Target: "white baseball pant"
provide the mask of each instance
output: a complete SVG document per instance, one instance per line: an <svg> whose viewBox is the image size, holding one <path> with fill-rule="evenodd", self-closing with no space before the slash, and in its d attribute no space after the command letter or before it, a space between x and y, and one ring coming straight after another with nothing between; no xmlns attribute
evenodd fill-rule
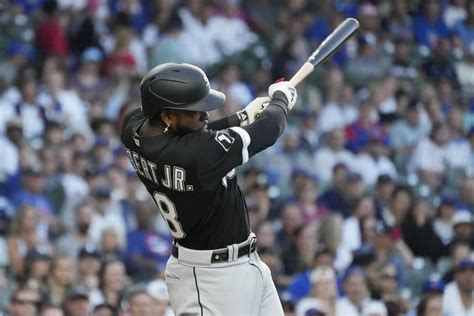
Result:
<svg viewBox="0 0 474 316"><path fill-rule="evenodd" d="M268 266L261 260L256 252L251 253L250 256L245 255L230 262L218 263L211 263L211 256L214 250L206 250L200 251L188 249L178 245L179 254L178 259L173 256L168 260L165 275L165 279L168 289L171 306L177 316L208 315L251 316L255 315L264 316L276 316L283 315L283 310Z"/></svg>

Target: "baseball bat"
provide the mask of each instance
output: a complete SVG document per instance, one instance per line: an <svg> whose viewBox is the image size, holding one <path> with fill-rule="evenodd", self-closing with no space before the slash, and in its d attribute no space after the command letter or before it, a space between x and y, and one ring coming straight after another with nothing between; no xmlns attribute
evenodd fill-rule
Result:
<svg viewBox="0 0 474 316"><path fill-rule="evenodd" d="M353 18L347 18L330 34L328 36L310 56L307 60L290 80L293 85L296 86L313 71L315 67L322 63L330 57L359 27L359 22Z"/></svg>

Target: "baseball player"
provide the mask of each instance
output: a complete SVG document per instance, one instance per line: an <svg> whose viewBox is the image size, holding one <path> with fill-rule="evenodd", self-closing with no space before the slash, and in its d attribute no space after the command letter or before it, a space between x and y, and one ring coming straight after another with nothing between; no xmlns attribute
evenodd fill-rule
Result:
<svg viewBox="0 0 474 316"><path fill-rule="evenodd" d="M187 64L168 63L157 66L147 73L141 83L141 109L132 110L124 120L121 137L126 152L137 174L155 201L158 209L168 225L174 240L172 254L167 263L165 278L172 308L177 315L283 315L283 311L268 268L259 258L256 252L256 237L250 230L246 204L237 184L235 168L247 162L250 157L275 143L285 128L287 112L294 106L297 95L294 86L285 80L269 86L269 98L257 98L243 110L228 117L208 123L208 112L224 105L225 95L211 88L207 76L200 68ZM262 109L266 109L256 119L256 113Z"/></svg>

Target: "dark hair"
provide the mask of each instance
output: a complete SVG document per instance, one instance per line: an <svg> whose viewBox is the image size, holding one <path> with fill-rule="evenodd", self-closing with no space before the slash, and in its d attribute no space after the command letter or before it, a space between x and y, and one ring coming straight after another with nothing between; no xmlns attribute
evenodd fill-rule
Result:
<svg viewBox="0 0 474 316"><path fill-rule="evenodd" d="M146 290L142 288L135 288L131 289L128 295L128 302L130 303L135 296L142 294L146 295L150 297L150 296Z"/></svg>
<svg viewBox="0 0 474 316"><path fill-rule="evenodd" d="M109 258L103 261L100 267L98 275L99 280L99 284L98 288L103 291L105 286L104 281L105 273L108 267L114 264L119 263L123 265L125 264L120 259L116 257L111 257L113 258Z"/></svg>
<svg viewBox="0 0 474 316"><path fill-rule="evenodd" d="M417 316L423 316L424 313L427 309L427 307L430 301L434 299L438 299L437 296L426 296L428 297L423 297L418 304L416 309L417 313Z"/></svg>

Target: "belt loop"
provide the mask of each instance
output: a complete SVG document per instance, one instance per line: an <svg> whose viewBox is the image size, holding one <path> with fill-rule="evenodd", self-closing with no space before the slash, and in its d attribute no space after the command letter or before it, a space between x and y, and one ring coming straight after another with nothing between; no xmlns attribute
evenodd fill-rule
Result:
<svg viewBox="0 0 474 316"><path fill-rule="evenodd" d="M237 244L234 244L227 246L228 255L227 262L232 262L238 259L238 246Z"/></svg>

